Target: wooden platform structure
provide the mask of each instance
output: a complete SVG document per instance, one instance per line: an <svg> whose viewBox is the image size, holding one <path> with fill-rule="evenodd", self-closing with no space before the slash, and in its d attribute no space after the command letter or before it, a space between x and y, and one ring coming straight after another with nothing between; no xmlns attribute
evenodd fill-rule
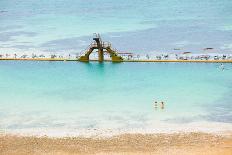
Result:
<svg viewBox="0 0 232 155"><path fill-rule="evenodd" d="M95 50L99 51L98 52L98 60L99 62L103 62L104 60L104 52L109 54L111 58L112 62L122 62L123 60L124 59L120 56L118 54L115 50L112 49L111 44L107 42L103 42L101 39L100 35L99 34L95 34L95 36L93 38L94 42L93 43L89 45L88 50L84 53L85 54L78 59L78 60L84 62L88 62L90 60L89 57L91 53Z"/></svg>

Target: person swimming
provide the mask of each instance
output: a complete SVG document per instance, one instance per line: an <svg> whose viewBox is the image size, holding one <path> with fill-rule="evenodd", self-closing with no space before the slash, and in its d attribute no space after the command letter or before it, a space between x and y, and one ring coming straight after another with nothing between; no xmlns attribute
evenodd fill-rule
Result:
<svg viewBox="0 0 232 155"><path fill-rule="evenodd" d="M156 110L158 107L157 101L155 101L154 106Z"/></svg>
<svg viewBox="0 0 232 155"><path fill-rule="evenodd" d="M221 63L219 67L221 70L224 70L225 68L223 64Z"/></svg>

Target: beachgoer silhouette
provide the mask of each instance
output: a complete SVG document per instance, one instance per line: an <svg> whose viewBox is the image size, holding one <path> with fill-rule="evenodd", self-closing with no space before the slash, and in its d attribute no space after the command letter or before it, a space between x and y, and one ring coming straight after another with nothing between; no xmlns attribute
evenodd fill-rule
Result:
<svg viewBox="0 0 232 155"><path fill-rule="evenodd" d="M162 100L161 105L161 109L164 109L164 102Z"/></svg>
<svg viewBox="0 0 232 155"><path fill-rule="evenodd" d="M158 105L156 100L154 105L155 109L157 109Z"/></svg>

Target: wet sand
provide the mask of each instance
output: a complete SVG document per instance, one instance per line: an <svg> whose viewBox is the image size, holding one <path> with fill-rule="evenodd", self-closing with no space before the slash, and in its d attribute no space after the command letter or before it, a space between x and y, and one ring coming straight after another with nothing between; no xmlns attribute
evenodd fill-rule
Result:
<svg viewBox="0 0 232 155"><path fill-rule="evenodd" d="M137 155L141 154L150 155L154 155L158 154L165 155L178 155L182 154L187 155L232 155L232 134L227 135L225 136L201 133L181 133L176 134L145 134L147 135L139 134L128 134L111 137L100 138L98 137L92 138L72 137L62 138L40 137L27 137L11 135L0 135L0 154L3 155L75 155L73 154L82 155L92 154L103 155Z"/></svg>

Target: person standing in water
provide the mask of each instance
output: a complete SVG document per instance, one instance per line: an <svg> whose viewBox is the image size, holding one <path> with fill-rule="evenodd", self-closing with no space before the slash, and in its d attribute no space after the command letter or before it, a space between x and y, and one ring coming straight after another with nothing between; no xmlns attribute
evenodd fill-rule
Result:
<svg viewBox="0 0 232 155"><path fill-rule="evenodd" d="M164 109L164 102L162 100L161 105L161 109Z"/></svg>

